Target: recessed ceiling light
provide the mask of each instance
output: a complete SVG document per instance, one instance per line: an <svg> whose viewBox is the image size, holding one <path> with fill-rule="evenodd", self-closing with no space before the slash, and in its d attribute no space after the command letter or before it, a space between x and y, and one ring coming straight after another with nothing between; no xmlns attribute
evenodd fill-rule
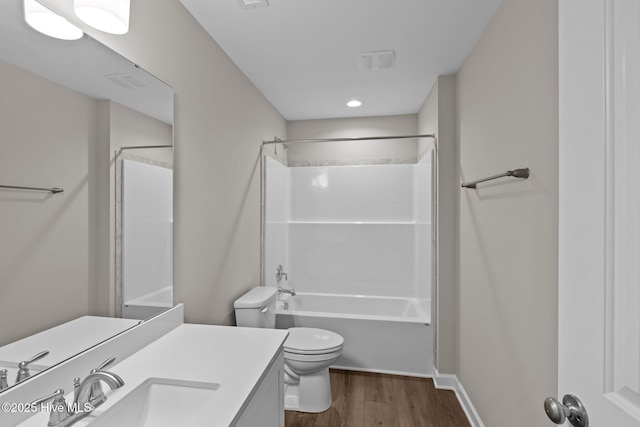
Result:
<svg viewBox="0 0 640 427"><path fill-rule="evenodd" d="M346 105L349 107L353 108L360 107L362 104L362 102L356 99L354 99L349 101L348 101Z"/></svg>

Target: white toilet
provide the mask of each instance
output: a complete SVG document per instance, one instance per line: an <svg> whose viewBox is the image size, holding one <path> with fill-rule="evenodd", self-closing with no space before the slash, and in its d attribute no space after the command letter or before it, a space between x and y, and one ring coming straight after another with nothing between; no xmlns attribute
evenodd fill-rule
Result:
<svg viewBox="0 0 640 427"><path fill-rule="evenodd" d="M340 357L344 341L343 337L336 333L326 330L313 328L295 327L289 329L289 334L284 344L284 362L285 376L284 399L285 409L303 412L322 412L330 408L332 402L328 367ZM244 327L275 328L277 288L260 286L254 288L234 302L237 325Z"/></svg>

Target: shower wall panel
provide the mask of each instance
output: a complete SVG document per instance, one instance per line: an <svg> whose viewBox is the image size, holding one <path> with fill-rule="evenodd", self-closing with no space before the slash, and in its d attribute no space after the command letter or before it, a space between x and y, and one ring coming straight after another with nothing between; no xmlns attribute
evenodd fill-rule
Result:
<svg viewBox="0 0 640 427"><path fill-rule="evenodd" d="M289 208L290 174L289 167L265 155L264 162L266 183L265 187L264 226L264 284L271 286L276 286L275 275L276 265L281 264L287 271L287 250L289 231Z"/></svg>
<svg viewBox="0 0 640 427"><path fill-rule="evenodd" d="M384 165L332 166L322 167L291 167L291 221L340 222L407 222L414 221L413 171L414 165L393 165Z"/></svg>
<svg viewBox="0 0 640 427"><path fill-rule="evenodd" d="M124 304L173 286L173 171L170 169L123 159L122 204L123 247L122 251L123 259L123 298Z"/></svg>
<svg viewBox="0 0 640 427"><path fill-rule="evenodd" d="M300 292L409 297L415 297L414 272L415 224L351 223L290 223L289 249L290 282Z"/></svg>
<svg viewBox="0 0 640 427"><path fill-rule="evenodd" d="M431 290L433 263L432 257L434 241L432 237L432 209L433 205L432 196L433 170L432 166L433 154L433 150L424 156L413 168L414 173L413 192L416 224L415 229L415 249L414 253L415 263L415 279L416 289L415 296L422 299L432 299Z"/></svg>
<svg viewBox="0 0 640 427"><path fill-rule="evenodd" d="M432 245L431 222L431 158L429 154L416 164L361 165L353 166L288 167L265 156L265 201L264 284L276 287L275 272L277 265L282 265L289 279L279 284L284 287L294 287L299 292L408 297L429 300L431 296L431 261Z"/></svg>

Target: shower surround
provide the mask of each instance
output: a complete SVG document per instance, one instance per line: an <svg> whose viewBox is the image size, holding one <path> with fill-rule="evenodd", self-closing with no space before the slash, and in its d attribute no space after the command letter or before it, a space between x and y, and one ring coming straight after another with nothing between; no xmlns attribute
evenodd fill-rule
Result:
<svg viewBox="0 0 640 427"><path fill-rule="evenodd" d="M432 152L414 164L308 166L289 167L265 155L264 162L265 196L264 227L264 285L296 289L297 294L306 297L288 311L279 306L279 327L303 326L328 327L345 337L344 356L334 365L342 368L425 376L433 373L433 341L431 321L432 281ZM353 297L362 298L375 297L383 308L385 297L391 305L400 299L406 301L407 306L418 307L418 317L399 314L393 320L374 310L354 316L344 302ZM288 274L288 280L277 283L274 272L280 263ZM327 308L305 309L305 301L326 301ZM342 307L339 314L327 315L337 304ZM363 336L367 337L367 348L359 346ZM375 357L369 357L376 348Z"/></svg>

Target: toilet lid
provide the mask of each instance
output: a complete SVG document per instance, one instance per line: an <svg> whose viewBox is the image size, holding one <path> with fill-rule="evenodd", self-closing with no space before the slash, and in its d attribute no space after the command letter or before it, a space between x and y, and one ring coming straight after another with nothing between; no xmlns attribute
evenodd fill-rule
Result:
<svg viewBox="0 0 640 427"><path fill-rule="evenodd" d="M334 351L342 347L344 340L342 336L334 332L321 329L301 327L289 328L289 334L284 344L284 348L286 352L301 354L320 354Z"/></svg>

